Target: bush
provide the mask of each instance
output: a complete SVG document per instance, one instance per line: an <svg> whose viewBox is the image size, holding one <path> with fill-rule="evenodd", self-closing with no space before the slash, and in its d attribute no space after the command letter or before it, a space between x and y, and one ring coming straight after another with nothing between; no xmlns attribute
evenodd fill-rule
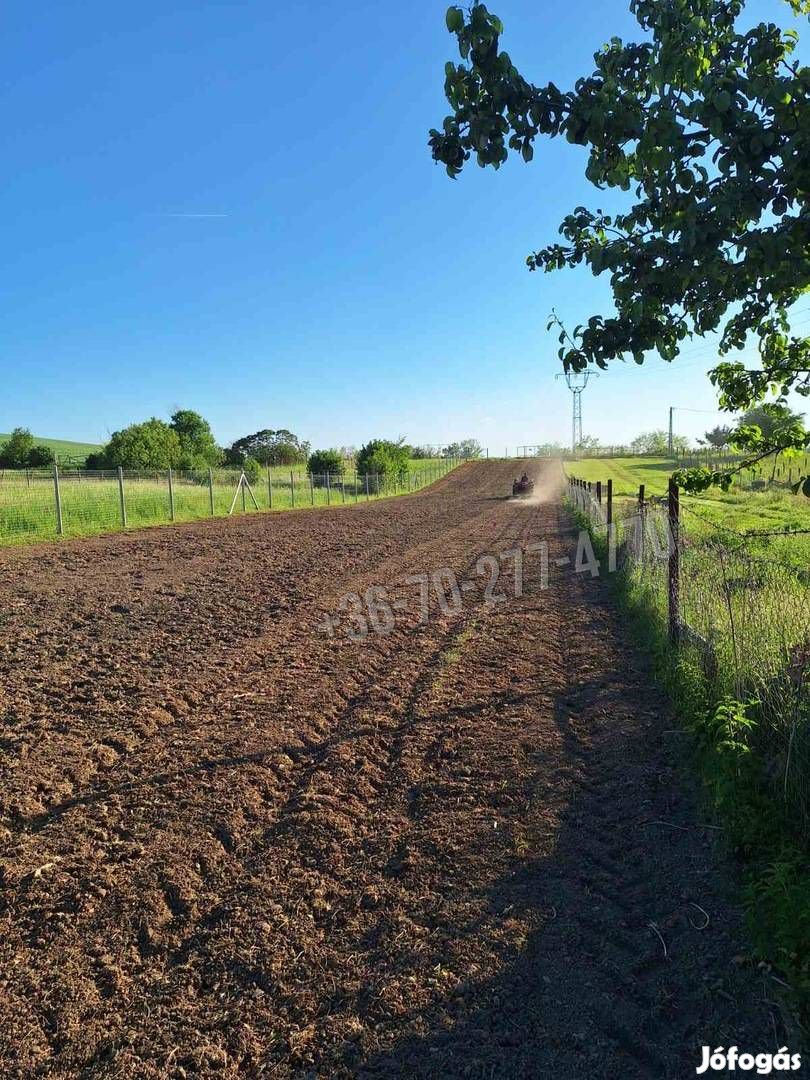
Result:
<svg viewBox="0 0 810 1080"><path fill-rule="evenodd" d="M251 485L255 485L259 481L261 470L261 465L259 461L252 457L248 456L242 461L241 466L247 480Z"/></svg>
<svg viewBox="0 0 810 1080"><path fill-rule="evenodd" d="M402 482L408 474L409 450L401 443L377 439L367 443L359 451L356 464L358 474L375 478L369 482L375 493L388 484Z"/></svg>
<svg viewBox="0 0 810 1080"><path fill-rule="evenodd" d="M314 477L322 477L326 475L339 475L343 473L343 459L337 450L315 450L309 457L307 464L307 473Z"/></svg>
<svg viewBox="0 0 810 1080"><path fill-rule="evenodd" d="M103 453L109 467L121 467L127 469L164 469L177 466L181 456L181 446L178 434L171 426L156 418L141 423L132 425L120 431L114 432Z"/></svg>
<svg viewBox="0 0 810 1080"><path fill-rule="evenodd" d="M28 466L32 468L44 468L53 465L55 458L54 452L50 447L42 445L35 445L30 451L28 457Z"/></svg>
<svg viewBox="0 0 810 1080"><path fill-rule="evenodd" d="M85 467L88 470L103 470L109 468L109 464L106 458L104 450L92 452L86 456Z"/></svg>

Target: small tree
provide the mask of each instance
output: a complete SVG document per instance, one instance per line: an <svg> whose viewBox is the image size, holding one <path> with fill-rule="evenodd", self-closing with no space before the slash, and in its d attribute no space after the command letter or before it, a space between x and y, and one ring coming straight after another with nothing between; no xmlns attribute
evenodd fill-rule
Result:
<svg viewBox="0 0 810 1080"><path fill-rule="evenodd" d="M120 431L114 432L104 451L104 460L108 467L120 467L130 469L164 469L177 466L181 456L182 450L177 432L165 422L152 417L150 420L132 425Z"/></svg>
<svg viewBox="0 0 810 1080"><path fill-rule="evenodd" d="M407 475L409 458L407 450L401 442L394 442L387 440L376 439L368 442L358 452L356 465L358 474L369 477L369 484L377 490L385 483L403 481Z"/></svg>
<svg viewBox="0 0 810 1080"><path fill-rule="evenodd" d="M739 429L754 427L759 428L763 438L770 442L780 440L780 432L784 429L803 422L803 415L792 411L782 399L772 403L761 404L747 410L740 418Z"/></svg>
<svg viewBox="0 0 810 1080"><path fill-rule="evenodd" d="M581 453L588 453L594 451L599 448L600 442L598 438L589 435L583 437L576 447L576 452Z"/></svg>
<svg viewBox="0 0 810 1080"><path fill-rule="evenodd" d="M661 456L667 455L669 451L669 437L667 432L663 430L657 430L651 432L643 433L631 442L630 449L632 453L641 454L653 454ZM674 451L681 452L689 450L689 441L684 435L674 435L672 441Z"/></svg>
<svg viewBox="0 0 810 1080"><path fill-rule="evenodd" d="M182 409L172 414L170 427L177 433L181 448L180 467L191 469L205 468L219 464L222 459L222 452L216 442L209 423L198 413L192 410Z"/></svg>
<svg viewBox="0 0 810 1080"><path fill-rule="evenodd" d="M310 444L300 439L287 429L274 430L264 429L255 433L236 440L226 452L227 464L240 465L246 456L251 456L264 465L292 465L304 463L309 456Z"/></svg>
<svg viewBox="0 0 810 1080"><path fill-rule="evenodd" d="M261 474L261 463L253 457L248 456L241 462L241 468L248 482L252 485L257 483Z"/></svg>
<svg viewBox="0 0 810 1080"><path fill-rule="evenodd" d="M53 465L55 458L54 451L49 447L41 444L33 446L29 452L27 465L31 468L45 468Z"/></svg>
<svg viewBox="0 0 810 1080"><path fill-rule="evenodd" d="M307 463L307 472L319 483L323 483L323 476L341 475L343 471L343 460L339 451L332 449L314 451L310 456Z"/></svg>
<svg viewBox="0 0 810 1080"><path fill-rule="evenodd" d="M7 468L21 468L28 467L30 454L35 445L33 436L29 430L21 427L16 427L9 438L0 448L0 467Z"/></svg>
<svg viewBox="0 0 810 1080"><path fill-rule="evenodd" d="M723 449L729 445L732 433L732 429L726 425L719 425L709 431L705 432L705 442L715 449Z"/></svg>
<svg viewBox="0 0 810 1080"><path fill-rule="evenodd" d="M460 441L450 444L442 450L442 456L447 457L467 459L477 458L481 456L482 452L482 448L480 444L476 439L468 438Z"/></svg>

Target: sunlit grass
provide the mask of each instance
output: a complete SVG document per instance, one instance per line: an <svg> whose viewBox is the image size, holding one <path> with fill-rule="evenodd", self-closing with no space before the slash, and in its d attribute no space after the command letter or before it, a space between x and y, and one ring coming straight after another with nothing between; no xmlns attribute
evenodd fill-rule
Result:
<svg viewBox="0 0 810 1080"><path fill-rule="evenodd" d="M279 467L264 469L248 487L238 488L239 472L213 470L210 485L207 472L173 475L171 496L167 473L124 474L124 511L127 528L196 520L213 516L268 511L345 506L414 492L434 482L451 469L452 462L442 459L411 461L408 474L402 482L376 482L350 472L330 477L310 477L302 469ZM45 471L29 475L7 471L0 476L0 544L16 544L57 537L57 515L53 476ZM66 472L60 478L63 535L75 537L119 530L124 526L118 480L109 474L81 474Z"/></svg>

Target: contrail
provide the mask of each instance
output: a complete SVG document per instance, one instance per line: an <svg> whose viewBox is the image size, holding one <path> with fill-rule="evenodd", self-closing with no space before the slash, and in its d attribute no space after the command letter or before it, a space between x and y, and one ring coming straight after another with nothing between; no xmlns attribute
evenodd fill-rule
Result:
<svg viewBox="0 0 810 1080"><path fill-rule="evenodd" d="M225 218L231 216L230 213L210 212L200 212L198 213L166 213L157 215L171 218L192 219Z"/></svg>

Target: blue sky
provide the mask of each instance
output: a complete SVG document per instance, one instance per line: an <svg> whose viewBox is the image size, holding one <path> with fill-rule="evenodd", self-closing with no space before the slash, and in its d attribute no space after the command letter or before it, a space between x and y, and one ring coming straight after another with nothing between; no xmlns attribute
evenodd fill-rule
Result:
<svg viewBox="0 0 810 1080"><path fill-rule="evenodd" d="M445 2L381 3L172 2L55 4L7 4L2 44L5 183L2 196L7 274L1 300L3 376L0 431L21 423L43 436L96 440L135 420L189 406L207 415L222 443L262 427L289 427L319 446L359 443L377 435L434 443L472 435L492 449L570 437L570 394L557 379L556 338L544 329L552 306L571 324L610 307L607 285L585 271L530 276L524 262L527 252L554 239L561 216L578 204L607 205L583 178L583 152L561 141L539 144L533 164L512 161L498 173L472 167L453 183L430 159L426 132L444 117L443 65L455 53L444 25ZM716 421L714 395L705 377L713 350L696 342L680 362L614 369L589 386L584 398L584 430L610 443L665 424L669 404L709 411L678 414L678 430L694 436ZM492 0L506 27L504 46L529 79L567 86L590 69L593 53L610 35L638 36L626 0L571 0L553 10L533 0ZM777 0L756 0L750 13L784 20L788 8Z"/></svg>

